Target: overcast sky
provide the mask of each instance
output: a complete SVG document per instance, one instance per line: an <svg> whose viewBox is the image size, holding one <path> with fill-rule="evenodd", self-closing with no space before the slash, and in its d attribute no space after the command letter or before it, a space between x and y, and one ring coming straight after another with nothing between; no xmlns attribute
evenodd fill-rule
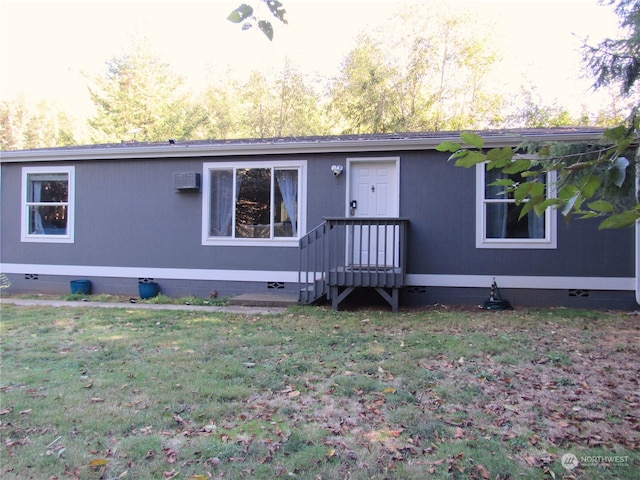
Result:
<svg viewBox="0 0 640 480"><path fill-rule="evenodd" d="M88 103L85 75L94 76L104 71L106 60L123 53L135 38L147 38L154 53L161 57L197 91L208 82L232 74L241 74L251 68L281 67L286 56L303 69L316 71L328 76L334 75L358 32L384 23L401 2L389 0L349 1L322 1L284 0L289 26L276 25L274 42L270 42L259 32L244 32L226 20L226 16L243 1L99 1L87 0L67 2L54 1L0 0L0 99L11 99L20 93L34 100L46 99L58 103L70 112L82 111ZM614 34L617 20L610 7L600 6L596 0L512 1L477 0L470 2L450 1L451 6L476 11L494 24L506 59L513 67L506 72L519 82L523 74L536 83L547 101L557 98L562 103L583 102L589 97L587 80L578 81L581 70L579 54L576 50L585 37L590 36L594 41Z"/></svg>

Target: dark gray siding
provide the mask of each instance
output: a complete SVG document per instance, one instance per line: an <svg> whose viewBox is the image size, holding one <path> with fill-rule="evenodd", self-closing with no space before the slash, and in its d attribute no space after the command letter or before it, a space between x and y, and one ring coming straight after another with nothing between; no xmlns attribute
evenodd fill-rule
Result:
<svg viewBox="0 0 640 480"><path fill-rule="evenodd" d="M451 274L458 275L520 275L551 276L634 277L634 239L633 228L598 231L598 220L583 220L573 219L569 224L558 214L558 249L476 249L475 244L475 170L456 167L441 154L433 152L401 153L401 216L409 218L411 222L409 240L410 259L407 273Z"/></svg>
<svg viewBox="0 0 640 480"><path fill-rule="evenodd" d="M265 255L265 247L201 246L202 192L177 192L173 187L173 173L193 171L202 172L203 159L175 160L160 160L86 161L75 163L75 242L71 244L29 243L20 242L20 194L21 166L16 164L3 165L3 241L2 262L14 263L182 268L289 270L297 269L296 248L280 247L268 247L269 254Z"/></svg>

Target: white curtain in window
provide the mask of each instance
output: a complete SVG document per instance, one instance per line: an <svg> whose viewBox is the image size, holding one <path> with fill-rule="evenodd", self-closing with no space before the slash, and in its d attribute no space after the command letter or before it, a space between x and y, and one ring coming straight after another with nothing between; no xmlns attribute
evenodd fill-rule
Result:
<svg viewBox="0 0 640 480"><path fill-rule="evenodd" d="M528 216L528 226L529 238L539 239L540 238L545 238L545 219L544 214L539 216L533 211L530 211L527 216ZM531 181L537 181L533 177L528 180Z"/></svg>
<svg viewBox="0 0 640 480"><path fill-rule="evenodd" d="M231 236L231 227L234 203L233 190L233 170L215 170L211 172L211 206L210 235L215 236Z"/></svg>
<svg viewBox="0 0 640 480"><path fill-rule="evenodd" d="M45 232L44 227L42 221L42 217L40 213L40 206L36 205L31 207L33 213L34 229L33 234L43 235ZM33 197L32 201L35 203L39 203L41 201L42 187L43 181L32 181L32 193Z"/></svg>
<svg viewBox="0 0 640 480"><path fill-rule="evenodd" d="M545 238L545 219L544 214L539 216L533 211L528 212L528 224L529 238Z"/></svg>
<svg viewBox="0 0 640 480"><path fill-rule="evenodd" d="M276 177L282 196L284 204L292 224L292 236L297 237L297 201L298 179L297 170L275 170Z"/></svg>
<svg viewBox="0 0 640 480"><path fill-rule="evenodd" d="M508 206L508 202L492 202L486 204L486 234L487 238L507 238L507 226ZM506 195L500 193L505 191L505 187L499 186L491 186L490 184L500 179L504 179L508 177L499 170L495 169L486 172L485 181L486 188L485 193L485 198L490 199L506 199Z"/></svg>

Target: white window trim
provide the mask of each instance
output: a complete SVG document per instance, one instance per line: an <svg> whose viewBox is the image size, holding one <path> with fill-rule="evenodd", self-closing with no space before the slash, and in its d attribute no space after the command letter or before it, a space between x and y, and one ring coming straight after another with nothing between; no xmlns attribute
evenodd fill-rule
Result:
<svg viewBox="0 0 640 480"><path fill-rule="evenodd" d="M545 216L545 238L537 239L504 239L486 238L485 182L485 163L476 164L476 248L495 249L557 249L557 210L552 207L547 208ZM547 197L552 198L555 194L556 171L547 173Z"/></svg>
<svg viewBox="0 0 640 480"><path fill-rule="evenodd" d="M21 242L47 243L74 243L75 217L75 167L71 166L61 166L57 167L22 167L21 215ZM46 174L49 173L62 173L67 174L68 178L67 235L39 235L29 234L29 209L27 206L28 176L31 174Z"/></svg>
<svg viewBox="0 0 640 480"><path fill-rule="evenodd" d="M307 160L284 160L282 161L210 162L203 164L202 224L202 245L207 246L260 246L283 247L298 247L299 239L306 234L306 196L307 174ZM270 239L258 238L239 238L213 237L209 236L210 201L211 187L210 170L223 169L243 169L245 168L269 168L298 169L299 173L298 204L298 236L289 238L274 238Z"/></svg>

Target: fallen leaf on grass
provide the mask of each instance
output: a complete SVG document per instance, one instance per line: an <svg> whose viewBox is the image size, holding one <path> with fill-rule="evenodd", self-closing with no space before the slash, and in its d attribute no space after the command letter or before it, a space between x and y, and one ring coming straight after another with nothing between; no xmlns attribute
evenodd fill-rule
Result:
<svg viewBox="0 0 640 480"><path fill-rule="evenodd" d="M449 457L447 460L448 466L447 471L450 472L454 472L452 471L457 470L461 473L465 472L464 471L464 467L458 467L457 462L463 458L464 454L461 452L454 457Z"/></svg>
<svg viewBox="0 0 640 480"><path fill-rule="evenodd" d="M91 398L90 402L93 403L103 403L105 400L101 398L95 397L93 398Z"/></svg>
<svg viewBox="0 0 640 480"><path fill-rule="evenodd" d="M106 459L94 459L87 465L90 467L94 468L101 467L107 465L109 461Z"/></svg>
<svg viewBox="0 0 640 480"><path fill-rule="evenodd" d="M180 415L174 413L173 418L178 424L184 424L185 422L181 417Z"/></svg>
<svg viewBox="0 0 640 480"><path fill-rule="evenodd" d="M188 478L191 480L207 480L207 477L204 475L192 475Z"/></svg>
<svg viewBox="0 0 640 480"><path fill-rule="evenodd" d="M68 476L74 478L80 478L80 467L76 467L74 468L67 465L65 467L64 474Z"/></svg>
<svg viewBox="0 0 640 480"><path fill-rule="evenodd" d="M168 479L172 479L176 477L179 473L180 472L176 472L175 469L170 470L172 471L167 471L163 472L163 478Z"/></svg>
<svg viewBox="0 0 640 480"><path fill-rule="evenodd" d="M288 393L288 397L292 399L292 398L296 398L300 396L301 394L301 392L296 390L293 391Z"/></svg>
<svg viewBox="0 0 640 480"><path fill-rule="evenodd" d="M170 464L177 462L178 452L172 449L168 448L164 448L163 450L165 454L166 458L166 461Z"/></svg>
<svg viewBox="0 0 640 480"><path fill-rule="evenodd" d="M487 469L482 465L478 464L477 466L476 464L476 469L483 479L488 480L490 480L491 477Z"/></svg>

